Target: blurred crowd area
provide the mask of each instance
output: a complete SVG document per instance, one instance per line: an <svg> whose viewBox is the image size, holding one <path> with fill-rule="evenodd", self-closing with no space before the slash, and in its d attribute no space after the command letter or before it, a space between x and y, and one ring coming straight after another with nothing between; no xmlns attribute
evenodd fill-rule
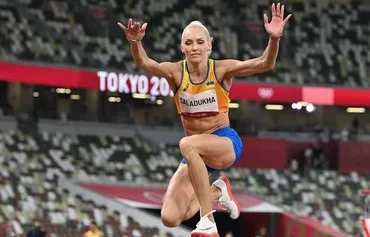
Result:
<svg viewBox="0 0 370 237"><path fill-rule="evenodd" d="M93 0L74 1L70 0L54 0L50 1L36 0L2 0L0 4L0 19L2 23L1 29L0 60L48 63L78 67L109 68L131 73L137 71L130 54L129 45L120 29L116 26L117 20L126 23L129 18L149 23L144 40L144 44L150 56L159 61L175 61L184 59L180 49L180 44L182 29L193 20L199 20L207 26L214 39L211 57L217 59L229 58L246 59L260 56L265 48L268 38L264 28L262 14L270 12L269 1L248 0L226 1L217 0L213 1L197 0L182 1L178 0L143 0L139 1ZM370 31L369 2L358 0L333 1L329 0L286 0L284 12L293 14L281 41L281 52L278 59L277 67L274 72L247 78L251 81L284 83L289 84L322 84L341 85L353 87L369 87L370 52L368 52Z"/></svg>
<svg viewBox="0 0 370 237"><path fill-rule="evenodd" d="M115 210L108 204L101 204L89 195L80 195L73 192L70 186L61 185L60 180L67 179L77 182L84 182L106 184L128 184L136 186L156 186L165 187L182 158L177 144L161 142L156 143L152 139L138 136L82 135L41 131L35 134L29 134L16 130L2 130L0 134L0 199L1 203L0 214L0 222L11 223L14 236L23 236L36 225L48 232L50 236L75 236L86 231L93 220L106 236L133 236L137 237L152 236L174 236L157 229L153 223L143 224L134 214ZM248 192L299 216L308 216L326 225L354 236L360 236L361 231L358 219L362 213L363 199L362 190L370 186L370 174L356 172L342 173L329 167L328 159L324 158L319 145L313 145L301 150L305 159L292 159L287 169L266 169L234 168L213 174L214 178L223 175L229 177L236 192Z"/></svg>

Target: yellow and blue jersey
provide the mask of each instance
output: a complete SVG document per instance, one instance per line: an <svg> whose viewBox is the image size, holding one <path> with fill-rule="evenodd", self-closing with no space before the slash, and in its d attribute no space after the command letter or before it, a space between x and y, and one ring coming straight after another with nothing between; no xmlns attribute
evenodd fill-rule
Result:
<svg viewBox="0 0 370 237"><path fill-rule="evenodd" d="M202 81L198 83L192 82L187 67L186 60L184 60L182 66L183 70L182 79L179 87L174 97L178 113L184 116L193 117L207 117L216 115L220 113L228 112L229 108L229 92L225 90L219 81L217 80L215 72L215 61L209 58L208 63L208 73L206 78Z"/></svg>

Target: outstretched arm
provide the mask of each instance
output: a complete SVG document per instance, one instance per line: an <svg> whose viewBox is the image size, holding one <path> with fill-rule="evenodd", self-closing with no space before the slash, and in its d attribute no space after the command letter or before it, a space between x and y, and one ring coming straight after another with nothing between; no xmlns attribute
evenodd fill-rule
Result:
<svg viewBox="0 0 370 237"><path fill-rule="evenodd" d="M270 23L268 22L268 18L266 14L264 14L264 25L269 35L269 43L261 57L264 62L264 66L269 70L273 69L275 64L278 53L279 47L279 42L283 32L285 26L287 22L290 19L291 15L290 13L284 20L284 12L285 8L283 4L281 7L279 2L276 8L274 2L272 5L272 18Z"/></svg>
<svg viewBox="0 0 370 237"><path fill-rule="evenodd" d="M152 75L165 78L168 80L172 79L170 68L172 63L166 62L160 63L148 57L144 48L142 44L142 40L145 34L146 26L147 28L147 22L142 25L138 22L132 23L132 19L129 19L127 28L121 23L117 23L120 28L124 31L127 39L130 44L131 52L135 62L136 66L142 69L146 72Z"/></svg>
<svg viewBox="0 0 370 237"><path fill-rule="evenodd" d="M280 6L279 2L276 7L274 3L272 5L272 18L270 22L268 22L268 18L266 14L264 14L264 25L266 30L269 35L269 41L267 46L264 52L260 57L244 61L234 60L224 60L223 64L224 64L226 69L224 78L231 78L234 76L248 76L253 74L265 72L273 69L275 64L279 49L279 42L283 32L285 26L291 15L290 13L284 20L284 5Z"/></svg>

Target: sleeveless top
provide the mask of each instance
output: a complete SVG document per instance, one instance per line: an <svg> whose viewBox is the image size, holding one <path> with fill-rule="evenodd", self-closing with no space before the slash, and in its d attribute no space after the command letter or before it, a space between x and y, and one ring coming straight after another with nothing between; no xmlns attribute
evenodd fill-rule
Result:
<svg viewBox="0 0 370 237"><path fill-rule="evenodd" d="M228 112L229 108L229 92L225 90L221 83L217 79L215 73L215 61L209 58L208 63L208 72L207 77L203 81L195 83L191 81L190 75L187 67L186 60L183 61L182 70L182 79L179 87L174 97L178 113L183 116L200 118L214 116L220 113Z"/></svg>

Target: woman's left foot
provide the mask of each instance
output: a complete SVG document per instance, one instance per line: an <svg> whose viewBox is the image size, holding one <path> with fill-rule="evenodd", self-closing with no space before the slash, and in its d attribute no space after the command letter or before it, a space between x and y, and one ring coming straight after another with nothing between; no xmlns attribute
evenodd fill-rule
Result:
<svg viewBox="0 0 370 237"><path fill-rule="evenodd" d="M224 209L228 212L231 219L237 219L240 215L240 206L238 202L235 198L231 190L231 186L230 182L228 178L224 176L222 176L211 185L213 185L219 188L221 192L221 195L218 201L220 208Z"/></svg>

